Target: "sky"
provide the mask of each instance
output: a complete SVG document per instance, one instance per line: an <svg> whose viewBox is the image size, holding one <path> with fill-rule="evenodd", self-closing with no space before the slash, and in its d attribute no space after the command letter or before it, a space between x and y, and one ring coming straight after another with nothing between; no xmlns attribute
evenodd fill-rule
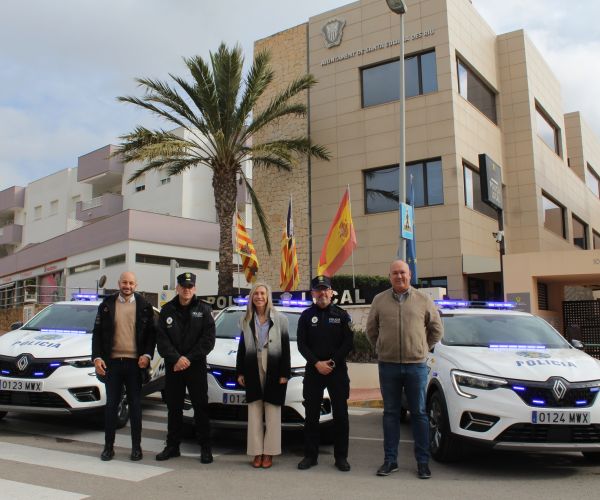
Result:
<svg viewBox="0 0 600 500"><path fill-rule="evenodd" d="M229 45L240 43L249 62L255 40L307 21L309 17L346 4L349 0L217 0L0 0L0 191L14 185L26 186L29 182L67 167L76 167L78 157L110 143L118 143L118 137L140 124L150 127L166 126L143 111L116 101L118 95L141 95L134 81L137 76L168 79L168 74L186 75L182 57L196 55L206 57L223 41ZM600 16L600 0L472 0L476 8L498 34L524 28L550 65L562 85L565 112L579 110L600 138L600 100L596 93L596 82L600 81L600 38L596 24ZM409 9L412 0L406 0Z"/></svg>

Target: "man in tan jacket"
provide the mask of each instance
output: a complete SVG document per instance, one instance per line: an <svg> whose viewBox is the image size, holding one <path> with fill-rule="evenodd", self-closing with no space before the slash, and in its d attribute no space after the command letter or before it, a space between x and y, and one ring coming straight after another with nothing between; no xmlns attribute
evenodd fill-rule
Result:
<svg viewBox="0 0 600 500"><path fill-rule="evenodd" d="M410 286L411 274L408 264L401 260L396 260L391 263L389 276L392 287L376 296L373 301L367 322L367 335L371 344L375 347L378 356L380 385L384 404L383 422L384 440L384 462L377 472L378 476L386 476L398 470L397 459L400 430L401 396L404 388L410 411L418 478L426 479L432 476L429 467L429 425L425 402L428 370L426 363L427 352L443 337L443 327L437 308L429 296Z"/></svg>

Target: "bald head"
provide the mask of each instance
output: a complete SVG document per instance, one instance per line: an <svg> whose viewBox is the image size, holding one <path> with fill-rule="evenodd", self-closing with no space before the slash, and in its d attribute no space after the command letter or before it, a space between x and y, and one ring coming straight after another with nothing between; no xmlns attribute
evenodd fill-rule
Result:
<svg viewBox="0 0 600 500"><path fill-rule="evenodd" d="M399 259L393 261L390 265L389 276L390 282L394 291L398 293L404 293L410 288L411 274L408 264L404 261Z"/></svg>
<svg viewBox="0 0 600 500"><path fill-rule="evenodd" d="M135 274L132 272L126 271L121 274L119 278L118 285L120 293L126 300L134 293L137 286L137 282Z"/></svg>

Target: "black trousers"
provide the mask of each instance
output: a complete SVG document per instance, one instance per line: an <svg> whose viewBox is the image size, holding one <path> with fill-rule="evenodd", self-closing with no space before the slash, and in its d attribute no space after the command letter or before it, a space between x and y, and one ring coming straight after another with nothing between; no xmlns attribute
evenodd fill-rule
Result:
<svg viewBox="0 0 600 500"><path fill-rule="evenodd" d="M125 387L129 407L132 444L133 447L140 446L142 426L141 393L142 381L141 370L138 365L138 359L128 358L120 358L116 359L110 359L106 362L107 366L105 384L107 396L107 401L105 409L105 444L110 445L114 444L118 413L118 408L123 388Z"/></svg>
<svg viewBox="0 0 600 500"><path fill-rule="evenodd" d="M303 385L303 393L306 416L304 432L305 448L305 457L318 458L320 437L319 428L319 418L324 389L327 388L331 400L333 416L334 436L334 458L348 458L349 428L348 409L347 402L349 395L349 380L346 368L335 368L331 374L325 376L318 373L312 366L306 370Z"/></svg>
<svg viewBox="0 0 600 500"><path fill-rule="evenodd" d="M165 389L165 397L168 409L168 423L167 446L179 446L182 434L184 401L186 388L190 397L194 412L194 418L195 432L200 445L210 445L210 423L208 415L207 375L205 362L198 361L193 363L186 370L174 372L173 365L166 364Z"/></svg>

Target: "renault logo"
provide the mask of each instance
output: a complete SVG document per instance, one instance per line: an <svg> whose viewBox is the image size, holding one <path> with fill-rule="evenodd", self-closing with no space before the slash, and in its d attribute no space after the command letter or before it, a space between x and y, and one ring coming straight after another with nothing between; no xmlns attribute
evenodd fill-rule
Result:
<svg viewBox="0 0 600 500"><path fill-rule="evenodd" d="M26 369L29 364L29 361L28 356L24 355L18 359L16 364L18 369L22 372Z"/></svg>
<svg viewBox="0 0 600 500"><path fill-rule="evenodd" d="M567 388L564 383L560 379L556 379L553 385L552 390L556 400L559 401L564 397L567 391Z"/></svg>

